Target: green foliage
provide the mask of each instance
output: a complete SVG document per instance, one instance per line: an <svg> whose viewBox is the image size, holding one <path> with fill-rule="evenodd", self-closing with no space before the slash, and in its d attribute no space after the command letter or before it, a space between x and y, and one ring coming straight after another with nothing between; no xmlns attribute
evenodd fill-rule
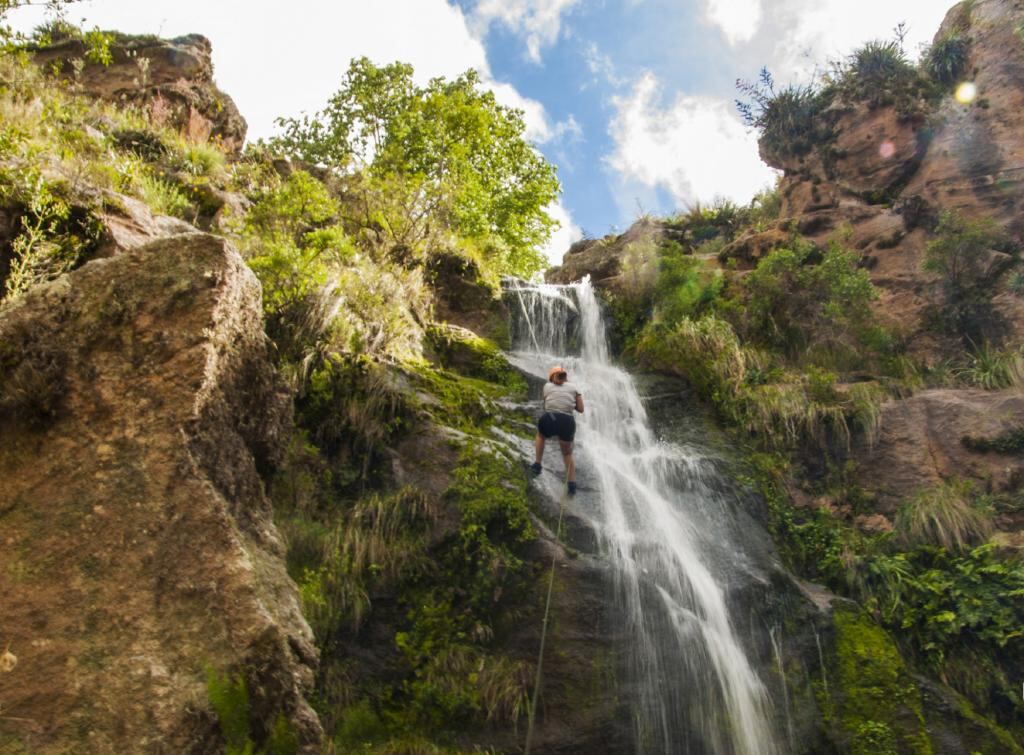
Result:
<svg viewBox="0 0 1024 755"><path fill-rule="evenodd" d="M737 80L736 85L741 95L749 99L736 99L736 106L747 125L757 130L760 135L760 142L768 153L784 157L799 157L808 153L818 144L828 140L829 132L820 115L828 103L827 95L814 86L792 85L776 90L774 79L767 68L762 68L757 82Z"/></svg>
<svg viewBox="0 0 1024 755"><path fill-rule="evenodd" d="M743 281L741 305L736 308L740 331L756 343L779 350L791 358L796 358L806 353L810 359L840 366L850 363L863 364L865 353L877 352L885 346L884 336L874 323L870 304L879 297L866 271L858 268L856 254L833 243L823 254L811 244L797 240L788 248L775 249Z"/></svg>
<svg viewBox="0 0 1024 755"><path fill-rule="evenodd" d="M969 48L967 40L953 32L941 38L931 45L922 58L922 65L926 73L936 82L948 91L960 83L966 67Z"/></svg>
<svg viewBox="0 0 1024 755"><path fill-rule="evenodd" d="M243 676L217 672L212 668L207 668L207 693L210 704L216 714L229 755L253 755L254 744L250 738L250 703L247 685Z"/></svg>
<svg viewBox="0 0 1024 755"><path fill-rule="evenodd" d="M937 238L928 244L923 265L925 270L936 274L940 302L933 314L938 326L946 332L960 336L968 343L983 343L996 325L992 300L996 292L987 266L990 250L1011 250L1008 239L991 219L970 220L951 212L944 212L936 231Z"/></svg>
<svg viewBox="0 0 1024 755"><path fill-rule="evenodd" d="M906 545L933 545L952 550L961 550L985 541L993 530L990 512L984 510L977 505L978 497L972 485L963 481L950 481L920 492L904 504L898 512L895 521L896 531Z"/></svg>
<svg viewBox="0 0 1024 755"><path fill-rule="evenodd" d="M973 451L982 453L991 452L1007 454L1024 452L1024 425L1006 430L993 438L966 436L960 440L964 446Z"/></svg>
<svg viewBox="0 0 1024 755"><path fill-rule="evenodd" d="M966 358L966 362L952 368L952 374L955 379L964 384L990 390L998 390L1018 386L1024 384L1024 354L1019 350L999 350L984 342L981 346L975 346Z"/></svg>
<svg viewBox="0 0 1024 755"><path fill-rule="evenodd" d="M724 281L720 271L708 267L702 259L681 254L681 249L676 245L667 244L662 247L659 259L659 272L655 288L655 297L653 321L670 326L674 325L684 318L698 318L707 312L722 290Z"/></svg>
<svg viewBox="0 0 1024 755"><path fill-rule="evenodd" d="M192 205L180 188L174 183L147 170L143 170L136 174L133 180L134 188L140 197L155 213L186 218Z"/></svg>
<svg viewBox="0 0 1024 755"><path fill-rule="evenodd" d="M302 159L342 167L354 162L366 167L367 181L405 188L402 211L394 214L407 226L423 226L431 222L449 225L453 232L486 252L487 261L499 272L529 276L545 264L537 248L547 239L555 223L544 210L559 193L554 168L522 138L525 128L522 112L497 104L492 93L479 90L479 76L472 70L452 81L434 79L424 88L413 84L411 66L397 63L378 68L366 58L353 60L338 92L331 97L325 110L312 117L278 120L285 132L273 144Z"/></svg>
<svg viewBox="0 0 1024 755"><path fill-rule="evenodd" d="M0 199L23 209L19 222L18 232L11 244L11 259L0 303L8 302L18 297L34 285L54 278L71 269L98 243L102 225L90 214L74 213L59 187L49 182L33 167L23 169L0 170Z"/></svg>

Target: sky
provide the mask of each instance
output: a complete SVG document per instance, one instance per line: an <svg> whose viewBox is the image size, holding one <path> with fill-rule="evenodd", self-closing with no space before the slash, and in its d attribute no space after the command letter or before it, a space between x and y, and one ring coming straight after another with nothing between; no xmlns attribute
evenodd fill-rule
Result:
<svg viewBox="0 0 1024 755"><path fill-rule="evenodd" d="M665 215L723 197L745 205L776 176L757 156L756 135L745 128L735 108L736 79L753 80L766 65L780 84L803 83L868 39L892 39L896 24L906 23L905 50L914 58L933 36L953 0L533 0L133 0L88 0L69 6L68 19L92 27L168 37L200 32L212 41L216 82L233 98L249 125L250 141L275 134L274 118L317 112L337 88L350 59L364 55L380 65L397 60L413 64L418 82L475 68L502 103L524 110L528 137L557 168L564 193L550 211L562 224L545 251L555 265L574 240L623 230L642 214ZM38 8L23 8L10 15L13 26L27 32L40 21Z"/></svg>

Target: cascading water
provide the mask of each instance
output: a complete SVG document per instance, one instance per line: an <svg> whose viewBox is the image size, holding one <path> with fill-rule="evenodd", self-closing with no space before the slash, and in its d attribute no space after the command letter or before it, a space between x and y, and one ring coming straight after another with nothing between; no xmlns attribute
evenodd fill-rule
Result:
<svg viewBox="0 0 1024 755"><path fill-rule="evenodd" d="M544 377L552 364L562 363L584 394L587 410L578 420L577 463L582 491L571 504L593 521L604 554L613 567L616 602L630 643L629 684L636 692L631 703L636 751L644 754L697 753L777 753L769 696L733 630L722 585L737 568L742 568L744 556L729 532L737 526L715 485L715 462L695 448L659 443L651 428L645 406L630 376L611 363L599 304L588 281L569 286L533 285L512 281L507 286L509 304L520 312L514 319L512 362L528 373ZM556 496L562 479L560 460L540 480Z"/></svg>

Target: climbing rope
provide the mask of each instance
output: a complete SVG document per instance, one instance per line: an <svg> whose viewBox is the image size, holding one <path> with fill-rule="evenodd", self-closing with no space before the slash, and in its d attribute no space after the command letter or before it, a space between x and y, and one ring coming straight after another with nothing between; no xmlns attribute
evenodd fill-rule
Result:
<svg viewBox="0 0 1024 755"><path fill-rule="evenodd" d="M529 755L535 718L536 707L542 680L542 669L547 627L549 619L551 601L558 551L557 547L553 553L542 626L536 673L533 692L528 712L528 725L524 751L524 755ZM567 492L563 492L560 502L558 521L555 532L556 539L560 539Z"/></svg>

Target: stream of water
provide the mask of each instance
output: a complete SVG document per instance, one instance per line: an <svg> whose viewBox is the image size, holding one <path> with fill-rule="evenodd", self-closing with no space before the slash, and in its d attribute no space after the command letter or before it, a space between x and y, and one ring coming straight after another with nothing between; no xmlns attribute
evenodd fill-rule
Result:
<svg viewBox="0 0 1024 755"><path fill-rule="evenodd" d="M746 655L729 613L725 591L731 571L743 566L742 538L735 537L736 521L717 483L718 467L701 447L664 443L655 436L643 401L630 375L611 362L599 303L588 281L569 286L535 285L512 281L507 284L507 302L514 311L512 363L529 373L544 378L552 364L563 364L584 395L586 413L578 416L577 461L581 491L571 504L594 524L602 554L612 566L617 615L629 639L627 672L636 751L648 755L695 753L772 755L779 752L768 691ZM557 497L564 476L556 442L551 442L539 483Z"/></svg>

